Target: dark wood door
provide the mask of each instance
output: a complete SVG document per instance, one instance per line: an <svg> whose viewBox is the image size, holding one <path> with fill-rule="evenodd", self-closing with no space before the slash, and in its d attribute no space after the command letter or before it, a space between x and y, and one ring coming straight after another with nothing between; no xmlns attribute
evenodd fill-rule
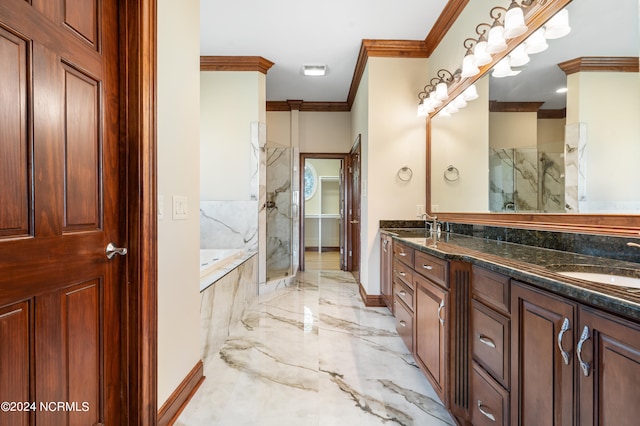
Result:
<svg viewBox="0 0 640 426"><path fill-rule="evenodd" d="M566 299L536 290L520 283L514 282L512 286L512 351L511 372L512 382L511 393L512 425L533 425L537 426L552 425L574 425L574 375L573 346L575 329L576 305ZM562 354L563 350L566 354L566 360Z"/></svg>
<svg viewBox="0 0 640 426"><path fill-rule="evenodd" d="M640 420L640 394L637 389L640 384L640 326L618 318L604 314L582 306L579 315L580 320L576 335L578 349L576 349L576 369L579 379L579 415L578 424L586 426L593 425L637 425Z"/></svg>
<svg viewBox="0 0 640 426"><path fill-rule="evenodd" d="M385 234L381 234L380 239L380 285L382 298L386 306L393 312L393 307L392 268L393 258L392 239L390 235Z"/></svg>
<svg viewBox="0 0 640 426"><path fill-rule="evenodd" d="M445 326L446 322L448 299L448 292L426 279L416 274L414 278L415 288L415 336L414 343L416 359L432 382L436 391L442 400L445 401L446 365L446 330Z"/></svg>
<svg viewBox="0 0 640 426"><path fill-rule="evenodd" d="M360 282L360 237L361 189L361 156L360 135L351 151L349 161L350 186L349 227L350 240L349 253L348 270L351 271L358 283Z"/></svg>
<svg viewBox="0 0 640 426"><path fill-rule="evenodd" d="M116 425L121 423L121 336L121 257L108 261L104 250L111 240L118 246L124 241L120 218L126 207L120 189L118 46L118 1L112 0L1 0L0 5L0 400L15 403L9 412L0 412L0 425Z"/></svg>

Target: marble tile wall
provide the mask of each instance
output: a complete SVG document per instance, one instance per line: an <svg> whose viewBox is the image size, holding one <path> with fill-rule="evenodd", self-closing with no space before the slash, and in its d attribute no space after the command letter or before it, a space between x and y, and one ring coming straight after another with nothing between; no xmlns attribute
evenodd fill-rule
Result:
<svg viewBox="0 0 640 426"><path fill-rule="evenodd" d="M258 247L258 201L200 201L200 248L207 249L241 248L250 251L257 251Z"/></svg>
<svg viewBox="0 0 640 426"><path fill-rule="evenodd" d="M292 244L292 181L291 177L292 163L292 149L283 147L267 147L266 198L266 220L267 224L266 247L267 282L291 274Z"/></svg>
<svg viewBox="0 0 640 426"><path fill-rule="evenodd" d="M202 359L206 359L219 351L229 335L229 330L237 325L245 313L247 306L257 297L258 291L257 267L258 257L254 255L203 291L201 295L201 343Z"/></svg>
<svg viewBox="0 0 640 426"><path fill-rule="evenodd" d="M584 212L586 207L586 169L587 165L586 134L586 123L575 123L569 124L565 127L565 207L567 213L575 213Z"/></svg>

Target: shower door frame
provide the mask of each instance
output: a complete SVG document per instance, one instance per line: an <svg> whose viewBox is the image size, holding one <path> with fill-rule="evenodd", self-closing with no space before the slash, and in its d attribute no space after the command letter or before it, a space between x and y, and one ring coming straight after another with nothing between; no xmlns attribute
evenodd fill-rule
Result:
<svg viewBox="0 0 640 426"><path fill-rule="evenodd" d="M300 216L299 225L300 229L299 236L299 270L304 272L305 268L305 211L304 182L304 170L307 159L318 159L341 160L340 177L340 190L342 197L340 209L341 213L340 224L340 270L348 270L347 253L347 249L350 245L349 237L346 224L346 217L348 194L347 173L349 154L341 153L300 153L300 171L299 175L300 181L299 201L300 209Z"/></svg>

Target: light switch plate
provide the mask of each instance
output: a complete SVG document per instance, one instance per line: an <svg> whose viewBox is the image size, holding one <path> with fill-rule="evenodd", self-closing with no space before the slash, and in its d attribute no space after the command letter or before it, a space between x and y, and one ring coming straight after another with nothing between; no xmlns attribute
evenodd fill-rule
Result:
<svg viewBox="0 0 640 426"><path fill-rule="evenodd" d="M158 195L157 204L157 210L158 220L163 220L164 216L164 196L162 195Z"/></svg>
<svg viewBox="0 0 640 426"><path fill-rule="evenodd" d="M186 220L188 217L188 199L186 196L182 196L174 195L173 198L173 220Z"/></svg>

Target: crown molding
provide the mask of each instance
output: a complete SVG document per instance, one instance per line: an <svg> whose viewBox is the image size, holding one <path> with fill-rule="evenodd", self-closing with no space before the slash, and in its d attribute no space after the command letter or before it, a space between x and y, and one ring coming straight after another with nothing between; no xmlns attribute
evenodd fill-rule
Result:
<svg viewBox="0 0 640 426"><path fill-rule="evenodd" d="M540 108L545 102L501 102L493 100L489 100L489 112L538 112Z"/></svg>
<svg viewBox="0 0 640 426"><path fill-rule="evenodd" d="M568 75L580 72L592 72L596 71L605 72L639 72L640 62L638 57L581 57L560 63L557 65Z"/></svg>
<svg viewBox="0 0 640 426"><path fill-rule="evenodd" d="M562 119L566 118L566 108L561 108L563 109L542 109L538 110L538 119Z"/></svg>
<svg viewBox="0 0 640 426"><path fill-rule="evenodd" d="M295 110L298 110L302 112L346 112L350 111L349 105L345 102L315 102L295 101L290 100L286 101L266 101L266 111L271 112L283 112Z"/></svg>
<svg viewBox="0 0 640 426"><path fill-rule="evenodd" d="M438 19L425 39L425 48L427 53L427 57L430 57L451 27L465 8L469 0L449 0Z"/></svg>
<svg viewBox="0 0 640 426"><path fill-rule="evenodd" d="M200 56L200 71L255 71L260 72L266 75L268 71L274 64L274 63L260 56Z"/></svg>

